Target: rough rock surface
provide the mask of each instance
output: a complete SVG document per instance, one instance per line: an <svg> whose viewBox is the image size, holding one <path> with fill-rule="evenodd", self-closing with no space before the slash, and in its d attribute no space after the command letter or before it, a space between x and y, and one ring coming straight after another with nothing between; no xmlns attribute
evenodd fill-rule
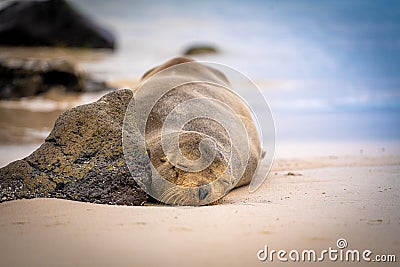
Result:
<svg viewBox="0 0 400 267"><path fill-rule="evenodd" d="M80 13L64 0L49 0L47 1L16 1L9 4L0 10L0 44L12 46L46 46L69 47L102 48L109 48L113 49L115 46L115 40L113 34L106 29L98 25L90 19Z"/></svg>
<svg viewBox="0 0 400 267"><path fill-rule="evenodd" d="M104 96L96 102L74 108L65 112L58 118L52 131L41 146L34 152L24 159L15 161L0 169L0 202L23 198L48 197L54 197L87 202L126 205L141 205L147 200L147 195L138 186L132 177L125 163L122 146L122 126L126 108L133 95L131 90L125 89L112 92ZM146 151L137 151L133 156L139 164L136 175L140 176L152 174L147 161Z"/></svg>
<svg viewBox="0 0 400 267"><path fill-rule="evenodd" d="M112 90L105 82L95 80L77 70L75 66L67 61L59 59L51 59L47 60L33 59L5 58L0 58L0 99L4 99L33 96L45 92L56 87L65 91L82 92L89 92L107 90Z"/></svg>

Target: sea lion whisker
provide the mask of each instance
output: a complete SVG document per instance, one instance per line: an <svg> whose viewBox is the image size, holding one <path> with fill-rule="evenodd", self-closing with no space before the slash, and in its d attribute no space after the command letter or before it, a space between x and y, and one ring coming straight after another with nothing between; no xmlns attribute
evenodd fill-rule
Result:
<svg viewBox="0 0 400 267"><path fill-rule="evenodd" d="M182 193L181 191L180 198L178 198L176 202L177 202L177 205L182 206L182 203L185 203L186 195L183 191Z"/></svg>
<svg viewBox="0 0 400 267"><path fill-rule="evenodd" d="M176 198L177 194L179 194L179 190L178 192L174 190L175 191L171 191L169 195L170 195L169 197L165 199L165 203L170 203L171 199L175 198L174 197Z"/></svg>
<svg viewBox="0 0 400 267"><path fill-rule="evenodd" d="M167 189L162 195L163 198L166 199L164 198L169 198L170 195L171 197L171 194L176 194L177 192L176 187L171 187Z"/></svg>
<svg viewBox="0 0 400 267"><path fill-rule="evenodd" d="M181 195L182 194L178 193L173 196L176 197L172 200L171 204L174 205L179 205L178 201L179 203L179 198Z"/></svg>
<svg viewBox="0 0 400 267"><path fill-rule="evenodd" d="M169 188L162 193L160 197L162 199L168 194L174 190L174 187L171 187Z"/></svg>
<svg viewBox="0 0 400 267"><path fill-rule="evenodd" d="M171 195L173 195L173 193L170 189L169 191L164 193L161 198L162 203L163 202L167 202L165 201L170 198Z"/></svg>
<svg viewBox="0 0 400 267"><path fill-rule="evenodd" d="M187 196L187 195L186 191L181 191L178 197L177 196L176 204L180 206L184 205L186 202L184 201Z"/></svg>
<svg viewBox="0 0 400 267"><path fill-rule="evenodd" d="M189 196L186 196L186 194L182 200L181 204L184 204L182 203L186 204L190 201L187 200L189 200Z"/></svg>

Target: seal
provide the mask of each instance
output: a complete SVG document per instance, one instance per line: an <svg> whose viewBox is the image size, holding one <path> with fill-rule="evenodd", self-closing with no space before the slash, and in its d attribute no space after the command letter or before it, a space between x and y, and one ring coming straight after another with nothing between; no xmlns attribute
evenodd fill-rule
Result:
<svg viewBox="0 0 400 267"><path fill-rule="evenodd" d="M183 205L203 205L215 201L234 188L249 184L258 167L262 154L260 138L248 107L238 95L231 89L227 77L218 70L185 57L178 57L170 60L150 70L143 75L140 85L134 89L134 98L138 125L142 130L145 140L146 149L153 168L153 179L138 182L147 188L148 193L157 199L165 203ZM166 186L165 179L168 184L190 189L184 193L179 193L175 186ZM163 179L155 179L155 173Z"/></svg>

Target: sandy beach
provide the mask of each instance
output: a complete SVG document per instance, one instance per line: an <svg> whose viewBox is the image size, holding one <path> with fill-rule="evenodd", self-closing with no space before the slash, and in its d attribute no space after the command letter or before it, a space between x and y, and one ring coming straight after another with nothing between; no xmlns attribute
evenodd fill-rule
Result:
<svg viewBox="0 0 400 267"><path fill-rule="evenodd" d="M49 0L50 8L34 10L27 1L14 6L0 0L0 167L4 174L0 174L0 201L13 200L0 203L0 267L157 267L197 266L202 267L246 266L399 266L400 258L400 37L400 2L355 1L210 1ZM235 189L214 204L199 207L163 205L159 203L147 203L143 206L124 206L88 203L116 203L134 205L133 199L145 203L146 196L130 178L145 175L145 164L135 165L136 176L126 170L119 135L126 108L121 95L75 111L55 122L63 112L74 107L94 102L114 89L136 87L145 73L171 59L182 55L227 67L216 79L229 79L233 89L254 113L247 116L256 122L267 159L275 155L271 170L264 161L258 171L269 176L257 191L250 193L248 186ZM31 189L26 196L58 196L87 202L45 198L12 200L24 187ZM51 131L54 135L45 142L48 146L30 160L7 164L26 157L39 148ZM101 45L91 42L89 31L102 40ZM137 149L141 154L150 156L150 150ZM34 5L47 5L46 1L35 1ZM202 53L186 53L194 47ZM67 9L64 14L57 14L63 6ZM266 117L271 124L262 124ZM174 72L170 77L182 77ZM161 157L161 165L168 161ZM137 114L146 114L141 108ZM115 202L122 199L130 202Z"/></svg>
<svg viewBox="0 0 400 267"><path fill-rule="evenodd" d="M19 200L0 204L1 266L254 266L288 264L309 266L310 262L280 262L277 258L263 262L257 260L257 252L267 246L271 250L297 250L314 249L317 253L330 247L337 249L337 239L344 238L348 243L347 249L372 250L374 256L380 254L399 256L400 244L399 234L400 230L400 157L394 155L376 157L355 155L346 157L318 157L301 159L278 158L267 180L256 193L249 194L246 186L231 192L216 205L201 207L176 207L153 205L138 207L99 205L52 199ZM318 264L329 266L340 266L358 264L353 262L333 262L327 258ZM396 266L396 263L379 263L369 262L367 266Z"/></svg>

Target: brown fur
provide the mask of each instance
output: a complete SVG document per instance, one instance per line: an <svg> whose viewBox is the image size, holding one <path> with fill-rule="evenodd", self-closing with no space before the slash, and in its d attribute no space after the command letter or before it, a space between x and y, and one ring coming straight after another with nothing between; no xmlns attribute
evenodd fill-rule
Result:
<svg viewBox="0 0 400 267"><path fill-rule="evenodd" d="M247 166L240 180L234 185L237 187L249 184L257 168L262 154L259 136L247 106L236 94L221 86L229 86L227 79L221 72L201 64L197 64L193 71L182 69L176 76L163 77L163 73L154 77L165 82L167 87L168 81L181 77L192 76L194 80L208 80L223 85L205 84L188 84L179 86L162 96L152 110L146 126L146 140L151 162L163 178L175 184L186 187L203 186L217 179L228 168L228 159L231 152L229 136L225 129L217 122L209 119L201 118L193 120L185 125L180 135L179 145L182 153L186 158L194 160L200 157L199 144L204 137L211 136L216 143L218 152L212 163L205 169L199 172L187 172L171 164L162 150L161 141L161 129L168 114L179 104L187 100L198 97L205 97L217 100L229 106L240 118L247 132L250 152ZM226 189L232 181L227 177L214 185L205 199L187 200L187 203L205 203L219 194L221 196L226 193ZM194 61L188 58L180 57L171 60L145 73L141 79L147 80L163 70L175 65ZM192 197L196 199L196 194Z"/></svg>

